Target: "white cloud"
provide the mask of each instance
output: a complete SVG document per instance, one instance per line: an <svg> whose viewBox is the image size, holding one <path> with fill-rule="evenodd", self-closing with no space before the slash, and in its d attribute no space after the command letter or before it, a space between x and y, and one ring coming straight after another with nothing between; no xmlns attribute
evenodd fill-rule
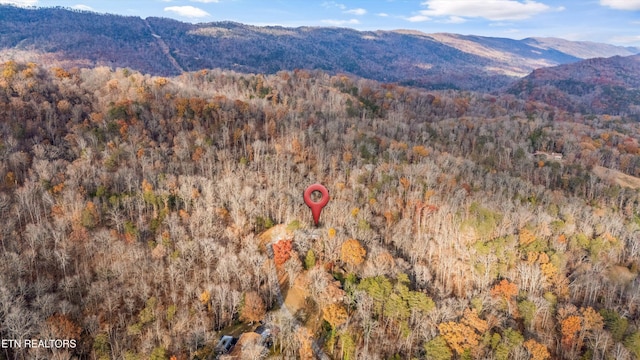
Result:
<svg viewBox="0 0 640 360"><path fill-rule="evenodd" d="M0 4L6 4L13 5L21 7L35 6L38 4L38 0L0 0Z"/></svg>
<svg viewBox="0 0 640 360"><path fill-rule="evenodd" d="M409 21L425 21L432 17L446 16L454 19L461 18L475 18L479 17L494 21L515 20L522 20L546 11L550 10L549 5L532 0L525 0L522 2L518 0L458 0L454 1L446 0L428 0L421 3L428 9L420 11L418 15L408 18Z"/></svg>
<svg viewBox="0 0 640 360"><path fill-rule="evenodd" d="M78 4L71 7L73 9L85 11L95 11L92 7L82 4Z"/></svg>
<svg viewBox="0 0 640 360"><path fill-rule="evenodd" d="M321 4L321 5L326 8L328 9L335 8L342 10L342 13L347 14L361 16L367 14L367 10L363 8L358 8L350 9L345 5L341 3L338 3L334 1L326 1Z"/></svg>
<svg viewBox="0 0 640 360"><path fill-rule="evenodd" d="M488 24L490 25L488 26L492 27L503 27L514 26L514 23L508 22L496 22Z"/></svg>
<svg viewBox="0 0 640 360"><path fill-rule="evenodd" d="M351 25L355 25L360 23L358 19L341 20L331 19L325 19L327 20L322 20L322 22L332 26L340 26Z"/></svg>
<svg viewBox="0 0 640 360"><path fill-rule="evenodd" d="M387 17L390 15L386 13L378 13L377 16L383 17Z"/></svg>
<svg viewBox="0 0 640 360"><path fill-rule="evenodd" d="M513 28L509 29L503 32L506 34L517 34L521 32L521 30L520 29Z"/></svg>
<svg viewBox="0 0 640 360"><path fill-rule="evenodd" d="M322 2L322 6L326 8L329 8L336 7L342 10L346 10L347 7L343 4L338 3L334 1L327 1L323 3Z"/></svg>
<svg viewBox="0 0 640 360"><path fill-rule="evenodd" d="M367 10L362 8L355 8L357 9L352 9L344 11L344 13L349 14L361 16L366 14L367 12Z"/></svg>
<svg viewBox="0 0 640 360"><path fill-rule="evenodd" d="M600 5L610 7L614 9L623 10L628 10L635 11L640 10L640 0L600 0Z"/></svg>
<svg viewBox="0 0 640 360"><path fill-rule="evenodd" d="M210 16L210 14L203 10L199 8L191 6L171 6L169 7L165 7L164 10L166 12L173 12L181 16L191 18L200 18Z"/></svg>
<svg viewBox="0 0 640 360"><path fill-rule="evenodd" d="M433 20L431 18L425 15L416 15L405 19L411 22L421 22Z"/></svg>
<svg viewBox="0 0 640 360"><path fill-rule="evenodd" d="M458 24L466 22L467 20L461 17L457 16L452 16L450 17L445 22L445 23L454 24Z"/></svg>
<svg viewBox="0 0 640 360"><path fill-rule="evenodd" d="M192 2L207 3L219 3L220 0L191 0Z"/></svg>

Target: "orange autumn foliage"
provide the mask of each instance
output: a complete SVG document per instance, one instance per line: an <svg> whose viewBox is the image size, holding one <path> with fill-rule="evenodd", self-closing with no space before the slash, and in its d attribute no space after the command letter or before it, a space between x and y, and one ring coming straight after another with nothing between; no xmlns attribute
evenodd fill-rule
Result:
<svg viewBox="0 0 640 360"><path fill-rule="evenodd" d="M476 309L468 308L464 310L463 316L461 321L462 323L471 327L481 334L485 333L489 328L487 321L480 318Z"/></svg>
<svg viewBox="0 0 640 360"><path fill-rule="evenodd" d="M524 228L519 231L519 244L522 246L526 246L532 243L536 240L535 234L529 230L525 228Z"/></svg>
<svg viewBox="0 0 640 360"><path fill-rule="evenodd" d="M523 344L531 356L531 360L545 360L550 358L550 354L546 346L543 345L532 339L526 340Z"/></svg>
<svg viewBox="0 0 640 360"><path fill-rule="evenodd" d="M284 264L291 256L292 244L292 240L280 240L272 245L274 253L274 258L275 264L279 266Z"/></svg>
<svg viewBox="0 0 640 360"><path fill-rule="evenodd" d="M358 240L354 239L348 239L342 244L341 251L341 260L346 263L350 265L355 266L359 265L363 262L366 255L366 250L362 246Z"/></svg>
<svg viewBox="0 0 640 360"><path fill-rule="evenodd" d="M573 315L569 316L561 322L561 331L562 337L561 342L564 348L571 348L575 345L579 347L582 344L579 344L580 340L577 336L582 327L580 316Z"/></svg>
<svg viewBox="0 0 640 360"><path fill-rule="evenodd" d="M453 322L448 322L446 323L442 323L438 325L438 329L450 348L454 350L459 355L463 354L468 349L475 347L479 344L479 336L472 327L464 324Z"/></svg>
<svg viewBox="0 0 640 360"><path fill-rule="evenodd" d="M491 290L491 297L501 297L510 302L518 293L518 289L516 284L512 283L505 279L502 279L500 283L494 286Z"/></svg>
<svg viewBox="0 0 640 360"><path fill-rule="evenodd" d="M322 309L323 319L327 321L332 327L334 329L345 323L348 317L347 313L345 309L342 305L334 303L327 306Z"/></svg>

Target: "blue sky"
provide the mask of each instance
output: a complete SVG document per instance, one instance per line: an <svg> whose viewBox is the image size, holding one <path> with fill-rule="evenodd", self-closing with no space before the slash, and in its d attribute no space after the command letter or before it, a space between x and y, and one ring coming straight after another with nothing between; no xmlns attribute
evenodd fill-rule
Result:
<svg viewBox="0 0 640 360"><path fill-rule="evenodd" d="M373 1L277 0L148 0L133 1L67 0L0 0L0 3L12 3L24 6L61 6L87 10L143 17L155 16L172 18L193 23L228 20L255 25L279 25L288 27L309 26L335 26L366 30L414 29L428 33L445 32L514 38L519 39L534 36L549 36L575 40L595 41L630 46L640 46L640 0L429 0L377 0Z"/></svg>

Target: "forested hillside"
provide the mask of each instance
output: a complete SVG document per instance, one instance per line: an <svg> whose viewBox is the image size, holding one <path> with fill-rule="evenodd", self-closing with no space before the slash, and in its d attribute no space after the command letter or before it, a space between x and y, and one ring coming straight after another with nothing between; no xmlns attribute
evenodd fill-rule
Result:
<svg viewBox="0 0 640 360"><path fill-rule="evenodd" d="M560 107L569 111L586 113L628 115L640 120L640 54L626 57L597 58L549 68L538 69L512 85L508 91L523 98L541 101Z"/></svg>
<svg viewBox="0 0 640 360"><path fill-rule="evenodd" d="M92 67L98 65L113 67L128 67L152 74L177 74L176 70L172 67L143 20L137 17L129 17L107 14L73 11L61 8L29 9L19 8L7 5L0 5L0 47L11 54L10 58L15 59L17 54L27 58L33 58L47 64L62 64L68 67L77 66Z"/></svg>
<svg viewBox="0 0 640 360"><path fill-rule="evenodd" d="M47 69L36 64L8 62L0 66L0 218L0 339L75 339L76 348L2 348L0 356L6 359L210 359L222 334L261 322L272 330L272 342L263 345L239 342L244 358L305 359L321 354L334 359L552 359L632 359L640 357L640 220L638 191L632 180L640 176L639 124L620 116L574 114L540 103L470 92L418 90L341 75L302 71L255 75L216 70L195 71L172 78L153 77L125 69ZM301 193L314 182L322 182L332 195L316 230ZM281 298L295 295L299 301L292 318Z"/></svg>

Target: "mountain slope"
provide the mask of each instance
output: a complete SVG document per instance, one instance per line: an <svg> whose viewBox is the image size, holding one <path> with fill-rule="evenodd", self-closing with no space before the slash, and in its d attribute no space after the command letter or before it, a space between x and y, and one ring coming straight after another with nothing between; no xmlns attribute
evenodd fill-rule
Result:
<svg viewBox="0 0 640 360"><path fill-rule="evenodd" d="M25 9L8 6L0 6L0 49L9 49L27 51L34 51L39 54L52 54L54 59L66 61L71 60L73 64L87 65L91 66L104 65L115 67L129 67L156 74L165 74L175 72L142 19L138 17L131 17L75 11L59 8Z"/></svg>
<svg viewBox="0 0 640 360"><path fill-rule="evenodd" d="M389 82L410 82L417 85L435 88L467 87L478 88L489 79L501 85L509 79L498 72L482 72L481 68L491 66L492 60L451 47L423 34L417 35L392 32L362 32L350 29L301 27L294 29L278 27L258 27L229 22L194 25L158 18L149 18L149 22L154 29L172 48L172 53L185 69L192 70L221 67L244 72L274 73L280 70L298 68L319 69L331 72L345 72L368 78Z"/></svg>
<svg viewBox="0 0 640 360"><path fill-rule="evenodd" d="M221 68L253 73L275 73L281 70L304 69L319 69L335 73L348 73L380 81L421 86L434 89L449 88L488 90L502 87L538 68L578 61L584 56L626 55L638 50L603 44L576 43L555 39L532 39L518 40L449 34L427 34L415 31L387 31L363 32L345 28L285 27L260 27L228 22L193 24L162 18L141 18L99 14L56 8L26 9L0 5L0 59L16 58L44 63L56 62L71 66L94 66L127 67L154 75L170 75L207 68Z"/></svg>
<svg viewBox="0 0 640 360"><path fill-rule="evenodd" d="M640 114L640 54L625 57L617 56L609 58L596 58L549 68L538 69L512 86L508 91L528 100L539 100L572 111L614 114Z"/></svg>
<svg viewBox="0 0 640 360"><path fill-rule="evenodd" d="M454 34L441 33L437 34L432 34L429 36L443 43L462 51L492 60L492 69L497 72L501 72L510 76L521 77L527 75L533 69L577 61L581 58L553 49L542 50L531 46L522 41L502 38L493 38L477 36L467 36Z"/></svg>
<svg viewBox="0 0 640 360"><path fill-rule="evenodd" d="M571 41L563 39L547 37L548 38L528 38L521 41L525 44L545 50L555 50L575 57L584 59L600 57L623 56L628 56L640 53L640 48L634 47L623 47L607 44L585 41Z"/></svg>

